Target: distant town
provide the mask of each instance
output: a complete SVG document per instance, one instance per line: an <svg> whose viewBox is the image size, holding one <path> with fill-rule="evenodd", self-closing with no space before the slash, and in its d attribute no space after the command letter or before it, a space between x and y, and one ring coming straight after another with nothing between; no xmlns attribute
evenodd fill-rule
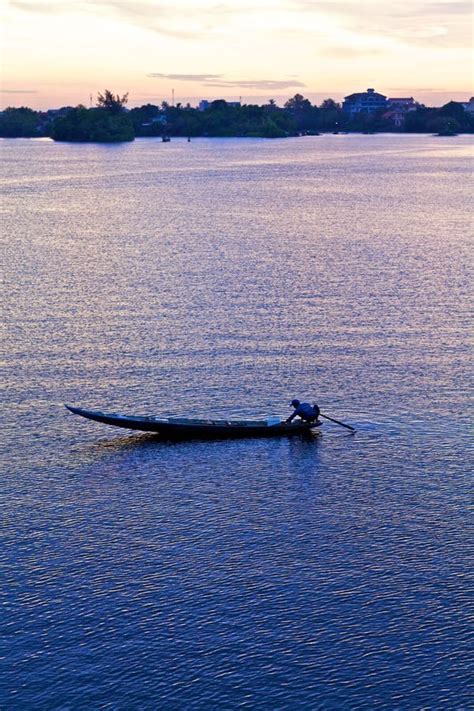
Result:
<svg viewBox="0 0 474 711"><path fill-rule="evenodd" d="M131 141L136 137L160 137L167 142L173 137L253 137L276 138L327 133L364 132L434 133L440 135L451 135L474 132L474 96L465 102L451 101L441 107L427 107L412 97L388 97L371 87L364 92L349 93L340 104L329 97L317 106L300 94L291 97L281 108L273 99L261 105L216 99L212 100L202 99L197 106L163 101L160 105L148 104L132 109L127 109L128 95L120 97L107 90L98 95L96 105L88 108L82 105L44 111L35 111L27 107L9 107L0 113L0 137L48 137L60 141L105 142Z"/></svg>

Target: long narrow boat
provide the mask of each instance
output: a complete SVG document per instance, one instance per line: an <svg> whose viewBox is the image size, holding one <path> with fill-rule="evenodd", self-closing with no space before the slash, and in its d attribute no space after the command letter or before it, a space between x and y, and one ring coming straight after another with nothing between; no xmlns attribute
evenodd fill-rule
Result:
<svg viewBox="0 0 474 711"><path fill-rule="evenodd" d="M295 420L289 424L277 417L270 417L264 420L229 420L195 419L175 417L135 416L113 413L106 413L65 405L68 410L87 419L110 425L136 430L155 433L165 438L174 439L213 439L228 438L289 436L307 433L313 429L320 426L320 422L307 423L300 420Z"/></svg>

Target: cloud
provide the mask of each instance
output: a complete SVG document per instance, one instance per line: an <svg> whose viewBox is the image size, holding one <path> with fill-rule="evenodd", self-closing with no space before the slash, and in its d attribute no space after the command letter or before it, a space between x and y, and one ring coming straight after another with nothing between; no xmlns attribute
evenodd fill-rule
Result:
<svg viewBox="0 0 474 711"><path fill-rule="evenodd" d="M20 89L16 90L8 89L4 89L0 88L0 93L3 94L31 94L38 93L38 91L37 90L33 90L25 89L26 90Z"/></svg>
<svg viewBox="0 0 474 711"><path fill-rule="evenodd" d="M202 25L199 14L183 9L179 10L163 3L158 3L153 0L134 0L130 2L126 0L76 0L75 2L67 3L60 0L37 0L33 2L26 0L10 0L10 5L15 8L27 12L51 15L72 12L105 16L115 16L120 20L137 27L163 35L184 39L193 39L201 37L205 34L205 29Z"/></svg>
<svg viewBox="0 0 474 711"><path fill-rule="evenodd" d="M206 82L219 79L223 76L219 74L176 74L154 73L150 73L146 76L153 78L161 78L175 80L179 81L202 82Z"/></svg>
<svg viewBox="0 0 474 711"><path fill-rule="evenodd" d="M432 14L447 14L445 15L459 14L471 16L472 10L472 2L457 1L451 2L449 0L445 2L433 2L425 4L424 3L417 8L415 7L414 9L416 13L422 15L423 13Z"/></svg>
<svg viewBox="0 0 474 711"><path fill-rule="evenodd" d="M206 86L226 88L238 87L246 89L259 89L276 90L294 87L305 87L306 85L300 81L290 80L284 80L280 81L274 80L242 80L228 81L224 80L222 81L212 81L206 82Z"/></svg>
<svg viewBox="0 0 474 711"><path fill-rule="evenodd" d="M170 12L169 8L162 4L143 2L129 2L121 0L110 0L103 2L93 0L86 3L91 6L92 11L110 12L111 9L119 18L143 29L165 35L183 39L194 39L202 36L203 30L199 23L193 25L190 12L184 15L185 23L176 21L181 19L182 11L174 10ZM191 20L192 29L183 29L187 24L188 28Z"/></svg>
<svg viewBox="0 0 474 711"><path fill-rule="evenodd" d="M179 81L193 81L198 82L207 87L224 88L262 89L267 90L275 90L284 89L292 87L302 87L307 86L296 79L278 80L271 80L267 79L257 80L228 80L219 74L179 74L151 73L146 76L153 78L161 78Z"/></svg>
<svg viewBox="0 0 474 711"><path fill-rule="evenodd" d="M360 44L377 47L388 45L401 49L401 45L414 47L463 49L471 47L471 2L467 0L286 0L249 3L249 0L184 0L176 3L172 0L9 0L10 6L24 12L50 14L80 13L113 19L148 32L179 39L209 41L217 38L227 40L243 27L251 38L257 33L261 36L304 39L310 32L312 37L319 35L323 45L326 38L341 47L341 51L333 53L331 46L325 53L329 56L363 56L352 48ZM254 16L259 16L260 23L254 24Z"/></svg>
<svg viewBox="0 0 474 711"><path fill-rule="evenodd" d="M346 46L334 46L330 47L325 47L318 52L319 55L328 56L336 59L361 58L369 56L380 55L386 54L386 51L379 48L361 48Z"/></svg>
<svg viewBox="0 0 474 711"><path fill-rule="evenodd" d="M413 88L413 87L409 90L413 92L434 93L445 91L446 90L436 90L432 88L420 87ZM406 87L387 87L385 90L392 93L398 92L398 93L406 91Z"/></svg>
<svg viewBox="0 0 474 711"><path fill-rule="evenodd" d="M119 0L77 0L73 3L67 3L62 0L10 0L11 6L24 11L31 12L53 14L53 13L70 11L71 9L85 11L95 11L103 9L114 9L126 15L140 15L146 17L153 17L164 8L154 2L138 1L130 2Z"/></svg>
<svg viewBox="0 0 474 711"><path fill-rule="evenodd" d="M382 3L377 0L361 0L357 2L353 0L295 0L287 5L288 9L329 13L333 14L356 15L364 14L377 16L387 14L398 13L403 16L415 16L426 17L434 14L438 15L443 14L447 16L454 14L463 14L470 15L472 11L472 2L463 0L441 0L430 2L423 0L390 0Z"/></svg>
<svg viewBox="0 0 474 711"><path fill-rule="evenodd" d="M272 13L272 8L260 8L256 5L245 5L234 0L227 2L216 2L209 0L197 3L193 0L177 4L172 0L9 0L10 6L24 12L50 15L72 13L79 13L100 16L113 17L129 25L154 33L186 40L206 39L220 33L236 17L248 19L250 15L263 12Z"/></svg>
<svg viewBox="0 0 474 711"><path fill-rule="evenodd" d="M470 47L472 43L471 28L472 3L464 0L435 0L431 3L424 0L387 0L383 2L376 0L362 0L358 2L347 0L295 0L287 5L295 12L304 12L319 15L329 15L336 18L342 29L357 33L361 37L377 39L388 38L398 43L459 48Z"/></svg>
<svg viewBox="0 0 474 711"><path fill-rule="evenodd" d="M60 10L60 6L56 5L51 2L43 2L40 0L34 3L32 2L25 2L22 0L10 0L10 6L25 12L43 13L48 14L53 14Z"/></svg>

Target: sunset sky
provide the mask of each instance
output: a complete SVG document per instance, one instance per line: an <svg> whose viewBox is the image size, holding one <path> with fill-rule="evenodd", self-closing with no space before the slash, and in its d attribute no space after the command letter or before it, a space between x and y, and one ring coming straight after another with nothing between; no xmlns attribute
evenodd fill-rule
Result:
<svg viewBox="0 0 474 711"><path fill-rule="evenodd" d="M176 101L196 103L202 98L222 98L260 103L274 97L280 104L298 91L316 103L329 96L338 100L350 93L372 87L389 96L412 96L429 105L440 105L452 98L467 101L472 94L472 3L459 0L243 0L0 0L2 29L2 82L1 107L26 105L35 108L56 108L64 105L89 104L90 98L106 88L119 93L130 92L130 106L170 100L174 88Z"/></svg>

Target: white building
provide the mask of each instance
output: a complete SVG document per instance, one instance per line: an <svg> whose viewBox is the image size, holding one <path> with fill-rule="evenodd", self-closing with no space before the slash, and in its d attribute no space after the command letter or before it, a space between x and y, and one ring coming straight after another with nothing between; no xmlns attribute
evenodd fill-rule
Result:
<svg viewBox="0 0 474 711"><path fill-rule="evenodd" d="M198 107L198 111L204 111L210 108L214 101L224 101L227 106L234 107L241 107L241 101L227 101L223 99L214 99L210 101L204 99L199 102Z"/></svg>

